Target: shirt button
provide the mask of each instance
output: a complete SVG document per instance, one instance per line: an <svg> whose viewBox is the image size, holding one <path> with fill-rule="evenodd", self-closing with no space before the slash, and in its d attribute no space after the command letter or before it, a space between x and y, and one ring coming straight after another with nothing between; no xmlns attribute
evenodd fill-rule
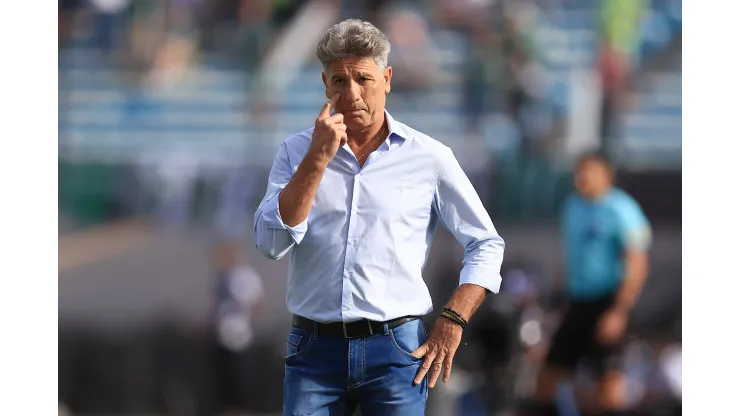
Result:
<svg viewBox="0 0 740 416"><path fill-rule="evenodd" d="M348 307L343 307L342 310L344 311L348 311L349 310Z"/></svg>
<svg viewBox="0 0 740 416"><path fill-rule="evenodd" d="M355 243L358 242L354 239L350 239L349 238L348 243L353 246L357 244Z"/></svg>

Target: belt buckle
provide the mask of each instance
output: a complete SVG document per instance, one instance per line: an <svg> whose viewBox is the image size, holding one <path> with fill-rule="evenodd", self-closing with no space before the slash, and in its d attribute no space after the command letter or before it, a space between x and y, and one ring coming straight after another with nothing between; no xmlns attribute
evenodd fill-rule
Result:
<svg viewBox="0 0 740 416"><path fill-rule="evenodd" d="M356 338L358 336L350 336L350 334L348 334L347 325L349 325L345 322L342 322L342 326L344 337L348 339L352 338ZM365 319L365 321L368 327L368 336L373 334L372 324L370 320ZM350 323L351 324L355 322Z"/></svg>

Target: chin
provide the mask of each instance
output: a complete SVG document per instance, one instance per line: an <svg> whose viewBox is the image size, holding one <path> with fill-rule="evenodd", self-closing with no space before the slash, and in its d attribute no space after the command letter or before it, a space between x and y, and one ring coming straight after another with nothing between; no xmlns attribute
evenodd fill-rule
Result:
<svg viewBox="0 0 740 416"><path fill-rule="evenodd" d="M352 130L357 131L362 130L370 124L364 118L360 117L350 117L344 119L344 124L347 125L348 130Z"/></svg>

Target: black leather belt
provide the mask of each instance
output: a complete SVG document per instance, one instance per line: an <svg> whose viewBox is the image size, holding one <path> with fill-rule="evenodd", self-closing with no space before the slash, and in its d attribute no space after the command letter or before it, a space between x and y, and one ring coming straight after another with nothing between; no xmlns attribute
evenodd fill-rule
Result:
<svg viewBox="0 0 740 416"><path fill-rule="evenodd" d="M366 337L375 334L384 334L384 325L388 325L388 329L392 329L407 323L422 318L417 316L407 316L384 322L371 321L365 319L358 321L347 323L340 322L328 323L318 323L312 320L294 314L293 319L293 326L313 333L316 328L318 329L318 335L328 335L341 336L348 338Z"/></svg>

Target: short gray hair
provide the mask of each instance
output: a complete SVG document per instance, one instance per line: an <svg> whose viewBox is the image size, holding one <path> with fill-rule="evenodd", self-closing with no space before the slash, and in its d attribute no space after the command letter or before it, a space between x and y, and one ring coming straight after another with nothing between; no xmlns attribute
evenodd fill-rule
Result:
<svg viewBox="0 0 740 416"><path fill-rule="evenodd" d="M379 29L369 22L356 19L347 19L329 28L319 41L316 53L325 70L332 61L351 56L360 57L372 57L379 69L384 70L388 65L388 57L391 47L387 37Z"/></svg>

